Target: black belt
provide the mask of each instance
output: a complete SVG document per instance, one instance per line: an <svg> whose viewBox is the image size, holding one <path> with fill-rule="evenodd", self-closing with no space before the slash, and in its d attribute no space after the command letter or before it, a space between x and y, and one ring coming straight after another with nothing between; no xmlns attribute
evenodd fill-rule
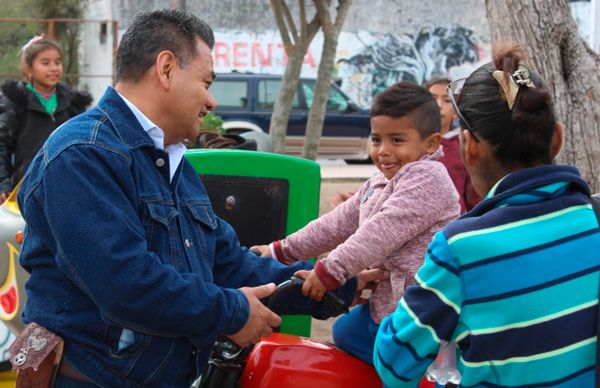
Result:
<svg viewBox="0 0 600 388"><path fill-rule="evenodd" d="M94 384L92 380L78 371L73 367L65 360L63 358L59 369L58 374L71 379L87 383Z"/></svg>

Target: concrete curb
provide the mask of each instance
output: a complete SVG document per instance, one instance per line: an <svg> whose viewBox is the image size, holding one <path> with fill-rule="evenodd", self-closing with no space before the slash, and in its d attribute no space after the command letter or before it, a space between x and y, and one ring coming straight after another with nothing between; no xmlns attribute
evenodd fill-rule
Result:
<svg viewBox="0 0 600 388"><path fill-rule="evenodd" d="M321 184L330 183L334 184L339 183L362 183L368 180L370 178L368 177L321 177Z"/></svg>

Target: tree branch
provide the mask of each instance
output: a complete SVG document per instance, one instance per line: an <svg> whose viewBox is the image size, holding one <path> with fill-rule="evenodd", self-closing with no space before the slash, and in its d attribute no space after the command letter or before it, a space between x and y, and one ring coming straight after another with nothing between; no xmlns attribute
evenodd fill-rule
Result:
<svg viewBox="0 0 600 388"><path fill-rule="evenodd" d="M328 7L330 3L328 0L313 0L317 10L317 14L319 18L324 34L329 34L331 31L332 25L331 21Z"/></svg>
<svg viewBox="0 0 600 388"><path fill-rule="evenodd" d="M339 0L337 11L336 19L334 24L334 28L337 30L341 29L347 15L350 6L352 2L352 0Z"/></svg>
<svg viewBox="0 0 600 388"><path fill-rule="evenodd" d="M284 5L287 9L287 6L283 0L271 0L271 4L272 8L279 31L285 48L287 52L290 48L295 42L291 42L289 31L285 23L283 15L283 9Z"/></svg>
<svg viewBox="0 0 600 388"><path fill-rule="evenodd" d="M306 39L307 35L307 24L306 19L305 2L304 0L300 0L299 8L300 18L300 39L302 40Z"/></svg>
<svg viewBox="0 0 600 388"><path fill-rule="evenodd" d="M310 23L308 23L307 28L307 36L306 41L310 43L311 42L321 26L321 23L319 19L318 12L314 14L314 16Z"/></svg>
<svg viewBox="0 0 600 388"><path fill-rule="evenodd" d="M298 33L295 24L288 7L284 0L282 0L283 2L283 8L285 19L287 22L288 27L294 41L294 44L297 44L298 38ZM303 22L301 19L301 23Z"/></svg>

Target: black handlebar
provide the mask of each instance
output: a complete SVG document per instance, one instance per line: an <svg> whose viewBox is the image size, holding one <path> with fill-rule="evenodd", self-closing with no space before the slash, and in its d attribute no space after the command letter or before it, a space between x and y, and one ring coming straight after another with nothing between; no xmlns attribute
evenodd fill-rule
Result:
<svg viewBox="0 0 600 388"><path fill-rule="evenodd" d="M226 337L221 337L217 342L213 351L207 367L202 374L200 388L232 388L239 387L239 381L242 375L245 365L244 361L253 349L253 345L245 348L241 348ZM263 302L267 308L272 309L278 299L292 292L301 292L302 285L304 284L304 279L294 276L292 278L278 285L275 291ZM325 292L322 302L327 304L337 315L348 312L348 307L341 298L331 292Z"/></svg>
<svg viewBox="0 0 600 388"><path fill-rule="evenodd" d="M272 309L275 303L281 296L294 292L299 292L304 283L304 279L294 276L278 285L275 290L268 298L264 304L267 308ZM347 313L349 312L348 306L346 304L342 299L333 293L328 291L324 295L322 301L332 308L336 315Z"/></svg>

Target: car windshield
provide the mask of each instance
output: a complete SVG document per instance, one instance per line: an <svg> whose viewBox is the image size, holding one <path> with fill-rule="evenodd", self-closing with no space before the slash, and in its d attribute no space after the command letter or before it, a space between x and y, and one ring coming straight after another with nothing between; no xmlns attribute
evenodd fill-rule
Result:
<svg viewBox="0 0 600 388"><path fill-rule="evenodd" d="M247 93L248 95L248 84L246 81L238 80L221 80L217 79L212 83L210 90L217 102L219 107L243 108L247 108L248 102Z"/></svg>
<svg viewBox="0 0 600 388"><path fill-rule="evenodd" d="M329 94L327 104L327 110L332 111L345 112L348 108L348 101L346 97L338 90L332 85L329 90ZM314 93L315 81L311 80L312 81L302 81L302 87L306 100L306 104L309 108L312 104Z"/></svg>
<svg viewBox="0 0 600 388"><path fill-rule="evenodd" d="M269 109L273 108L278 93L281 86L281 80L261 80L258 84L258 108L263 109ZM292 108L295 109L299 108L299 103L297 93L295 93L294 98L292 105Z"/></svg>

